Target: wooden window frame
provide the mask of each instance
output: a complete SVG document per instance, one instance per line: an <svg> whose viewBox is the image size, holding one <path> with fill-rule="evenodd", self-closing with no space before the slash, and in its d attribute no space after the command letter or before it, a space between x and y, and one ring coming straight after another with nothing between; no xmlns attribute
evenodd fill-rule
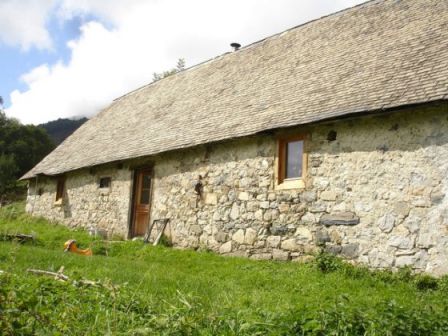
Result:
<svg viewBox="0 0 448 336"><path fill-rule="evenodd" d="M63 202L65 191L65 184L66 180L65 176L61 176L57 178L56 189L56 193L55 202L56 204L60 204Z"/></svg>
<svg viewBox="0 0 448 336"><path fill-rule="evenodd" d="M301 134L303 135L282 136L277 139L277 153L276 176L276 189L301 189L306 187L307 166L308 162L308 156L306 148L308 137L309 136ZM286 147L288 143L295 141L303 141L302 154L302 176L295 178L286 178Z"/></svg>

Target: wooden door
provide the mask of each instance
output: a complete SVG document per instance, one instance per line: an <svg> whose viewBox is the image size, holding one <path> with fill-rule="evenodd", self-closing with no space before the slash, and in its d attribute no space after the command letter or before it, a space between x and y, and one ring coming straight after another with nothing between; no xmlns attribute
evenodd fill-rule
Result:
<svg viewBox="0 0 448 336"><path fill-rule="evenodd" d="M150 212L151 190L151 170L147 169L142 170L136 170L135 175L134 184L135 182L133 201L134 199L133 209L133 213L132 220L133 220L131 233L133 237L138 236L142 236L146 233L146 229L148 225L149 221Z"/></svg>

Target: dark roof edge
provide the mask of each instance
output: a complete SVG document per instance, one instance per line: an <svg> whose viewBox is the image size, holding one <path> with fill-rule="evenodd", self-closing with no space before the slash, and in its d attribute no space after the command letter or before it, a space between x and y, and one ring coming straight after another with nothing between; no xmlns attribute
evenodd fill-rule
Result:
<svg viewBox="0 0 448 336"><path fill-rule="evenodd" d="M376 109L368 110L355 111L344 113L344 114L321 119L314 121L306 123L293 125L284 127L279 127L265 130L252 134L257 136L266 132L271 132L279 130L288 129L300 126L309 126L318 124L338 121L350 119L361 118L371 116L377 116L396 113L410 109L420 107L426 105L446 105L448 110L448 97L441 99L431 100L423 102L412 103Z"/></svg>
<svg viewBox="0 0 448 336"><path fill-rule="evenodd" d="M38 173L28 177L29 172L28 172L18 179L21 180L29 180L34 178L37 176L57 176L66 173L90 167L94 167L103 165L110 164L136 159L153 156L178 150L194 148L208 144L215 144L247 137L260 135L280 130L289 129L300 126L308 126L323 123L354 118L360 118L368 116L377 116L382 114L399 112L403 110L419 107L426 105L433 105L444 104L448 106L448 97L445 98L429 101L420 102L394 106L383 108L369 110L351 111L338 116L334 116L300 124L282 127L269 128L255 133L251 133L235 137L227 138L199 144L172 149L151 154L138 156L131 158L119 159L98 164L76 168L60 173L52 175L43 173Z"/></svg>

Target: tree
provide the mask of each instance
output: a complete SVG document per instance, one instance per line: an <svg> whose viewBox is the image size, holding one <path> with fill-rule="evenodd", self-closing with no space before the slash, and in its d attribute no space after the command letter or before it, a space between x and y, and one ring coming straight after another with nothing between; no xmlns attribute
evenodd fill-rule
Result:
<svg viewBox="0 0 448 336"><path fill-rule="evenodd" d="M185 59L181 58L179 58L177 62L176 67L172 68L171 70L165 71L161 73L153 73L153 82L157 81L164 78L179 72L185 70L185 66L186 64Z"/></svg>
<svg viewBox="0 0 448 336"><path fill-rule="evenodd" d="M6 117L5 113L0 111L0 155L12 155L17 165L18 170L17 175L25 174L29 170L53 149L54 145L45 130L39 127L32 125L23 125L16 119Z"/></svg>
<svg viewBox="0 0 448 336"><path fill-rule="evenodd" d="M0 202L9 192L13 191L16 185L16 180L28 171L53 149L54 145L45 130L39 127L32 125L23 125L16 119L7 117L1 107L0 109ZM0 103L4 100L1 98Z"/></svg>
<svg viewBox="0 0 448 336"><path fill-rule="evenodd" d="M17 170L17 166L12 155L0 155L0 205L4 196L5 195L10 192L15 188Z"/></svg>

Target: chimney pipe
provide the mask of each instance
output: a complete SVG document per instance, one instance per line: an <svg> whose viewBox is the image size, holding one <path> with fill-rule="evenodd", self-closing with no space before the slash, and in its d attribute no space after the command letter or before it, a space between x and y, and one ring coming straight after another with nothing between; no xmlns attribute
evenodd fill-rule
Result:
<svg viewBox="0 0 448 336"><path fill-rule="evenodd" d="M234 48L234 51L238 51L240 48L241 46L242 45L236 42L234 42L229 45L233 48Z"/></svg>

